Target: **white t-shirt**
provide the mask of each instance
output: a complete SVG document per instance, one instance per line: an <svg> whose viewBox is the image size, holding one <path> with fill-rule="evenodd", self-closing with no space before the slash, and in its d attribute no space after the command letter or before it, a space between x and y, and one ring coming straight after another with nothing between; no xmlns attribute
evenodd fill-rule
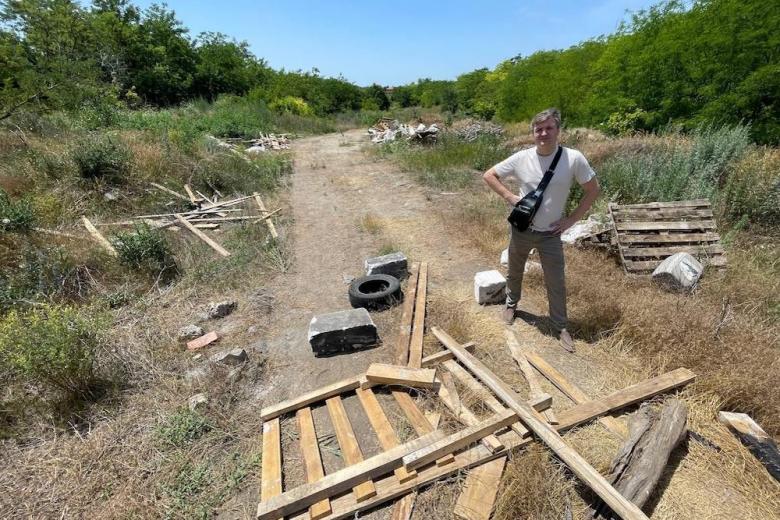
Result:
<svg viewBox="0 0 780 520"><path fill-rule="evenodd" d="M553 222L563 218L565 206L572 185L572 181L575 177L579 184L584 184L594 178L595 174L583 154L574 149L563 147L562 154L551 180L544 192L542 202L531 224L531 229L537 231L551 231ZM520 185L519 195L522 197L537 188L542 179L544 172L548 169L554 158L555 152L547 156L541 156L536 152L536 148L532 147L518 152L493 167L500 179L514 178Z"/></svg>

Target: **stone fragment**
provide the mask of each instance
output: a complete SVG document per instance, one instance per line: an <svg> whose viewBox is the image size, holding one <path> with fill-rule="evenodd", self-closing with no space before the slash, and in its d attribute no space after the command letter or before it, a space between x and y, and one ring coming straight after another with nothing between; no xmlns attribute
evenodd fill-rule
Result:
<svg viewBox="0 0 780 520"><path fill-rule="evenodd" d="M701 263L688 253L677 253L665 259L652 273L652 279L657 282L667 290L681 292L690 291L697 283L703 272L703 267Z"/></svg>
<svg viewBox="0 0 780 520"><path fill-rule="evenodd" d="M407 274L407 258L402 252L395 252L389 254L377 257L366 259L365 262L366 275L381 274L385 274L393 276L402 280Z"/></svg>
<svg viewBox="0 0 780 520"><path fill-rule="evenodd" d="M205 393L199 393L190 397L188 401L189 410L194 411L199 408L204 406L208 403L208 399Z"/></svg>
<svg viewBox="0 0 780 520"><path fill-rule="evenodd" d="M258 154L262 153L266 151L266 148L262 145L256 145L250 147L245 150L245 153L252 155Z"/></svg>
<svg viewBox="0 0 780 520"><path fill-rule="evenodd" d="M571 227L561 234L561 242L568 244L574 244L587 238L605 231L610 228L610 223L597 215L592 215L587 219L578 221Z"/></svg>
<svg viewBox="0 0 780 520"><path fill-rule="evenodd" d="M212 319L217 318L222 318L230 314L234 311L237 306L237 301L226 300L228 301L224 301L215 303L210 303L207 312L208 318Z"/></svg>
<svg viewBox="0 0 780 520"><path fill-rule="evenodd" d="M231 366L236 366L248 361L248 355L244 349L240 348L230 350L218 353L209 358L213 362Z"/></svg>
<svg viewBox="0 0 780 520"><path fill-rule="evenodd" d="M342 352L348 352L378 344L379 340L377 329L368 312L365 308L357 308L317 316L313 317L310 323L308 334L308 339L316 357Z"/></svg>
<svg viewBox="0 0 780 520"><path fill-rule="evenodd" d="M505 301L505 296L506 280L502 274L496 270L477 272L474 278L474 293L477 303L481 304L500 303Z"/></svg>
<svg viewBox="0 0 780 520"><path fill-rule="evenodd" d="M178 341L188 341L201 336L204 334L204 329L194 324L190 324L179 329L178 336Z"/></svg>

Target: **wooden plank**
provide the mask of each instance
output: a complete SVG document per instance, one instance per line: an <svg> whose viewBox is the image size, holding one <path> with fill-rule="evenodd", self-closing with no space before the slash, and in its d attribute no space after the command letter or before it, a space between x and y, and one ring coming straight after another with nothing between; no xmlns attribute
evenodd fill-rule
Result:
<svg viewBox="0 0 780 520"><path fill-rule="evenodd" d="M281 438L280 440L280 420L277 418L263 423L262 436L262 454L261 477L261 501L267 501L276 496L282 493ZM280 516L277 520L281 520Z"/></svg>
<svg viewBox="0 0 780 520"><path fill-rule="evenodd" d="M368 382L375 384L398 385L402 385L417 388L435 388L436 369L420 368L409 368L400 366L381 363L372 363L369 367L365 376Z"/></svg>
<svg viewBox="0 0 780 520"><path fill-rule="evenodd" d="M400 442L395 432L371 389L356 388L355 391L367 416L372 427L377 435L380 445L386 452L398 446ZM403 467L397 467L394 472L400 483L416 478L416 472L410 471Z"/></svg>
<svg viewBox="0 0 780 520"><path fill-rule="evenodd" d="M449 373L443 373L439 375L442 384L439 387L439 397L445 406L451 411L458 421L467 426L474 426L480 422L478 418L462 403L456 389L449 376ZM481 443L485 445L491 452L498 452L505 448L504 444L499 440L497 436L490 434L481 439Z"/></svg>
<svg viewBox="0 0 780 520"><path fill-rule="evenodd" d="M535 372L526 358L517 339L516 334L512 331L507 329L505 333L507 344L511 354L521 371L529 386L530 392L530 397L536 397L544 393ZM546 410L543 414L548 423L557 425L558 421L552 410Z"/></svg>
<svg viewBox="0 0 780 520"><path fill-rule="evenodd" d="M705 230L716 229L715 223L711 221L689 222L691 221L667 221L659 222L652 221L648 222L616 222L615 226L618 231L659 231L664 230L668 231L677 230Z"/></svg>
<svg viewBox="0 0 780 520"><path fill-rule="evenodd" d="M423 261L420 266L420 271L416 294L416 299L412 333L410 344L409 360L408 365L413 368L420 368L422 360L423 341L425 321L427 290L428 264Z"/></svg>
<svg viewBox="0 0 780 520"><path fill-rule="evenodd" d="M118 258L118 253L111 243L101 234L86 216L82 216L82 221L85 227L92 237L111 255Z"/></svg>
<svg viewBox="0 0 780 520"><path fill-rule="evenodd" d="M253 196L258 208L265 216L268 212L258 192L254 192ZM265 220L270 234L273 239L278 239L278 233L272 220L270 218Z"/></svg>
<svg viewBox="0 0 780 520"><path fill-rule="evenodd" d="M385 502L406 494L420 487L450 475L503 456L503 452L493 453L481 444L455 455L455 463L444 466L431 465L418 471L418 479L401 484L393 475L374 479L377 492L376 496L359 504L355 502L353 493L349 493L331 501L333 513L324 520L336 520L346 518L354 518L357 511L372 509ZM596 418L603 413L613 412L637 402L637 395L646 392L639 400L648 399L659 393L665 392L686 384L691 381L690 372L684 369L679 369L673 372L640 383L614 393L608 399L606 410L599 405L597 415L592 414L594 408L589 405L579 405L559 414L560 424L555 428L560 432ZM534 438L518 439L516 435L511 438L503 434L508 449L518 448L534 442Z"/></svg>
<svg viewBox="0 0 780 520"><path fill-rule="evenodd" d="M336 435L342 455L346 465L353 465L363 461L364 458L353 429L345 410L340 396L335 396L326 400L326 404ZM353 489L357 502L360 502L376 495L376 490L372 481L370 480L357 485Z"/></svg>
<svg viewBox="0 0 780 520"><path fill-rule="evenodd" d="M403 309L399 327L399 333L396 341L395 352L395 360L398 365L406 365L409 360L409 351L417 286L419 274L419 263L413 263L411 267L407 284L407 291L404 297Z"/></svg>
<svg viewBox="0 0 780 520"><path fill-rule="evenodd" d="M316 482L324 478L324 469L322 463L314 424L310 408L305 407L298 410L296 414L298 422L300 446L306 472L307 482L312 483ZM317 520L331 513L331 508L329 499L327 497L309 506L310 520Z"/></svg>
<svg viewBox="0 0 780 520"><path fill-rule="evenodd" d="M215 229L219 228L220 224L216 223L201 223L197 224L194 224L195 227L199 229Z"/></svg>
<svg viewBox="0 0 780 520"><path fill-rule="evenodd" d="M703 255L707 256L725 254L724 248L719 244L712 244L710 245L687 245L677 246L655 247L627 247L622 250L625 257L633 257L662 256L667 257L680 252L690 253L695 256L699 256Z"/></svg>
<svg viewBox="0 0 780 520"><path fill-rule="evenodd" d="M297 410L297 409L355 389L360 386L361 379L362 375L356 375L316 389L296 397L262 409L260 415L261 420L266 420ZM429 367L438 364L443 360L450 359L454 357L450 351L444 350L431 355L424 358L422 362L423 367ZM474 348L474 343L472 342L462 345L469 351Z"/></svg>
<svg viewBox="0 0 780 520"><path fill-rule="evenodd" d="M427 418L417 406L413 399L407 392L400 390L392 390L392 394L398 404L415 430L418 436L422 436L432 432L435 428L430 423ZM450 454L436 461L438 465L443 465L448 464L454 461L454 457Z"/></svg>
<svg viewBox="0 0 780 520"><path fill-rule="evenodd" d="M186 346L189 351L193 351L198 350L218 340L219 339L218 335L215 331L211 331L199 337L187 342Z"/></svg>
<svg viewBox="0 0 780 520"><path fill-rule="evenodd" d="M187 220L180 214L176 214L176 219L185 227L220 254L225 257L229 257L231 254L216 242L214 241L204 233L198 229L194 227L194 225Z"/></svg>
<svg viewBox="0 0 780 520"><path fill-rule="evenodd" d="M523 353L528 362L532 365L555 386L565 395L576 404L582 404L591 400L578 386L568 380L542 357L534 352L527 351ZM606 416L598 419L598 422L606 429L624 439L628 435L628 431L625 425L613 417Z"/></svg>
<svg viewBox="0 0 780 520"><path fill-rule="evenodd" d="M618 241L622 244L706 244L720 241L719 234L713 232L705 233L679 233L657 234L634 234L622 233L618 234Z"/></svg>
<svg viewBox="0 0 780 520"><path fill-rule="evenodd" d="M445 437L443 433L438 430L428 435L419 438L367 459L360 463L343 468L320 479L316 482L304 484L259 504L257 514L257 520L269 520L288 515L304 509L322 500L348 490L361 482L381 476L398 467L404 456ZM362 503L370 503L374 499L368 499ZM354 501L354 494L349 493L350 498ZM405 481L414 486L415 482ZM393 479L398 484L398 480Z"/></svg>
<svg viewBox="0 0 780 520"><path fill-rule="evenodd" d="M452 360L443 363L444 368L479 398L496 413L505 411L506 407L501 403L467 371L460 366L456 361ZM510 427L514 432L522 437L527 437L531 433L519 422L515 422Z"/></svg>
<svg viewBox="0 0 780 520"><path fill-rule="evenodd" d="M485 463L470 470L465 481L464 488L459 496L454 509L455 516L467 520L489 520L498 490L501 477L508 457L504 456Z"/></svg>
<svg viewBox="0 0 780 520"><path fill-rule="evenodd" d="M412 491L412 492L402 497L394 503L391 516L391 520L410 520L414 508L414 504L417 496L417 491ZM438 429L438 426L441 418L441 414L437 412L426 412L425 415L429 423L434 430Z"/></svg>
<svg viewBox="0 0 780 520"><path fill-rule="evenodd" d="M191 188L189 184L184 184L184 189L189 199L192 204L197 204L198 200Z"/></svg>
<svg viewBox="0 0 780 520"><path fill-rule="evenodd" d="M618 204L610 203L613 209L617 210L624 209L657 209L672 208L695 207L710 207L711 205L709 199L691 199L693 200L642 203L619 205Z"/></svg>
<svg viewBox="0 0 780 520"><path fill-rule="evenodd" d="M154 186L160 190L170 194L178 198L187 202L191 202L189 198L181 194L162 185L154 182L150 182L150 185Z"/></svg>
<svg viewBox="0 0 780 520"><path fill-rule="evenodd" d="M774 479L780 482L780 451L774 440L747 414L720 411L718 415L719 421L728 427L749 450L765 467Z"/></svg>
<svg viewBox="0 0 780 520"><path fill-rule="evenodd" d="M633 220L648 220L659 221L665 219L684 219L688 220L707 219L711 220L714 216L712 210L708 208L704 209L682 208L646 209L625 209L621 208L617 209L613 209L614 215L618 222L625 222Z"/></svg>
<svg viewBox="0 0 780 520"><path fill-rule="evenodd" d="M508 409L503 412L494 415L486 420L452 434L413 453L406 455L403 459L404 467L412 470L433 462L444 455L453 453L479 440L501 428L508 426L517 420L514 410Z"/></svg>
<svg viewBox="0 0 780 520"><path fill-rule="evenodd" d="M558 457L610 507L625 520L646 519L646 515L635 505L623 497L577 452L565 443L555 429L535 415L530 406L522 401L519 395L517 394L471 354L461 348L457 342L443 331L435 327L431 331L466 366L508 406Z"/></svg>
<svg viewBox="0 0 780 520"><path fill-rule="evenodd" d="M629 271L640 272L653 271L663 260L659 259L657 260L635 261L626 260L625 263L626 267ZM717 267L721 267L727 265L727 258L724 256L715 256L710 258L700 258L700 262L706 265Z"/></svg>

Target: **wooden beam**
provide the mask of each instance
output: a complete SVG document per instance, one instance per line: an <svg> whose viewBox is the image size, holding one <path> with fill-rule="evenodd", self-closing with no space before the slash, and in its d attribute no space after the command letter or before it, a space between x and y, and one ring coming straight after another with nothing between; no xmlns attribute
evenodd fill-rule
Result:
<svg viewBox="0 0 780 520"><path fill-rule="evenodd" d="M176 214L176 219L185 227L220 254L225 257L229 257L231 254L220 245L194 226L194 225L187 220L180 214Z"/></svg>
<svg viewBox="0 0 780 520"><path fill-rule="evenodd" d="M261 501L267 501L276 496L282 493L281 441L280 438L280 420L277 418L263 423L262 434L262 456L261 479ZM277 520L281 520L280 516Z"/></svg>
<svg viewBox="0 0 780 520"><path fill-rule="evenodd" d="M189 203L191 202L189 198L181 194L162 185L154 182L150 182L150 186L151 185L159 189Z"/></svg>
<svg viewBox="0 0 780 520"><path fill-rule="evenodd" d="M419 437L431 433L435 429L426 417L418 407L410 395L406 392L402 390L392 390L392 394L416 432ZM450 454L436 461L438 465L443 465L448 464L454 461L454 457Z"/></svg>
<svg viewBox="0 0 780 520"><path fill-rule="evenodd" d="M407 290L404 299L403 308L399 328L399 333L396 341L395 352L395 360L397 365L406 365L409 360L409 352L411 333L413 321L414 309L419 272L419 263L413 263L411 267L407 283Z"/></svg>
<svg viewBox="0 0 780 520"><path fill-rule="evenodd" d="M435 326L432 331L441 342L466 366L496 394L525 424L532 431L583 481L614 511L625 520L646 519L646 515L635 505L621 495L578 453L566 444L551 426L537 417L532 409L507 385L496 376L483 364L459 345L454 339Z"/></svg>
<svg viewBox="0 0 780 520"><path fill-rule="evenodd" d="M375 384L400 385L416 388L435 388L436 369L412 368L408 368L400 366L381 363L372 363L369 367L365 376L368 382Z"/></svg>
<svg viewBox="0 0 780 520"><path fill-rule="evenodd" d="M454 359L454 355L448 350L443 350L425 357L422 361L422 367L427 368L444 362L448 360ZM474 350L475 344L474 342L469 342L462 345L465 349L471 352Z"/></svg>
<svg viewBox="0 0 780 520"><path fill-rule="evenodd" d="M400 442L395 432L371 389L356 388L355 391L373 428L376 433L379 440L380 444L385 451L389 451L399 446ZM400 483L416 478L416 472L410 471L403 467L397 467L394 472Z"/></svg>
<svg viewBox="0 0 780 520"><path fill-rule="evenodd" d="M443 433L438 430L430 434L395 447L355 465L349 466L328 475L316 482L304 484L258 505L257 520L270 520L298 512L322 500L352 488L358 483L384 475L398 467L404 456L444 437ZM349 493L350 498L354 501L354 494ZM414 482L406 481L406 483L414 485ZM363 503L368 503L374 500L370 499ZM395 483L400 483L394 478Z"/></svg>
<svg viewBox="0 0 780 520"><path fill-rule="evenodd" d="M190 184L184 184L184 189L189 199L192 204L197 204L198 202L198 198L197 198L189 185Z"/></svg>
<svg viewBox="0 0 780 520"><path fill-rule="evenodd" d="M448 373L443 373L439 376L441 379L441 383L439 387L439 397L443 403L454 415L458 421L467 426L474 426L480 422L478 418L462 403L455 387ZM491 452L499 452L505 448L504 444L494 435L490 434L481 439L481 443L485 445Z"/></svg>
<svg viewBox="0 0 780 520"><path fill-rule="evenodd" d="M578 387L567 379L538 354L531 352L522 352L523 357L565 395L576 404L581 404L590 401L590 398ZM622 438L624 438L628 435L628 431L626 427L623 423L612 417L605 416L598 419L598 421L604 428Z"/></svg>
<svg viewBox="0 0 780 520"><path fill-rule="evenodd" d="M115 257L118 257L118 253L111 243L100 233L86 216L82 216L82 221L84 225L87 230L92 236L109 254Z"/></svg>
<svg viewBox="0 0 780 520"><path fill-rule="evenodd" d="M501 477L507 460L506 455L471 469L467 475L463 490L459 496L454 509L455 516L467 520L489 520L495 501Z"/></svg>
<svg viewBox="0 0 780 520"><path fill-rule="evenodd" d="M342 455L346 465L353 465L365 460L348 417L340 396L335 396L326 400L326 404L336 435ZM376 490L372 481L370 480L357 485L353 489L357 501L360 502L376 495Z"/></svg>
<svg viewBox="0 0 780 520"><path fill-rule="evenodd" d="M780 482L780 451L774 440L747 414L722 411L718 414L719 421L728 427L759 461L763 464L774 479Z"/></svg>
<svg viewBox="0 0 780 520"><path fill-rule="evenodd" d="M530 397L534 397L544 393L535 372L526 358L521 348L514 331L507 329L505 332L508 346L511 354L521 371L529 386L530 392ZM548 423L553 424L558 424L557 418L552 410L546 410L543 415Z"/></svg>
<svg viewBox="0 0 780 520"><path fill-rule="evenodd" d="M518 418L512 409L508 409L503 412L496 414L488 419L463 429L404 457L403 464L407 469L412 470L433 462L444 455L453 453L491 434L500 428L508 426Z"/></svg>
<svg viewBox="0 0 780 520"><path fill-rule="evenodd" d="M267 214L268 212L258 192L254 192L253 196L258 208L263 214ZM265 220L270 234L274 240L278 239L278 233L272 220L270 218Z"/></svg>
<svg viewBox="0 0 780 520"><path fill-rule="evenodd" d="M324 468L323 468L314 424L310 408L305 407L298 410L296 414L298 421L300 446L306 472L307 482L312 483L317 482L324 478ZM317 520L331 513L330 500L326 497L310 505L309 510L310 520Z"/></svg>
<svg viewBox="0 0 780 520"><path fill-rule="evenodd" d="M334 512L323 520L336 520L346 518L354 518L356 512L371 509L385 502L406 494L420 487L450 475L503 456L503 452L495 454L482 445L477 445L472 448L461 452L455 455L455 463L444 466L431 465L419 471L417 479L401 484L394 475L382 477L373 477L377 492L376 496L361 503L357 504L351 492L330 501ZM675 389L692 381L692 374L687 369L679 369L672 372L642 382L614 393L607 397L602 406L578 405L559 414L560 424L555 428L560 432L596 418L602 413L612 412L637 402L637 395L641 396L639 400L648 399L658 394ZM519 439L514 434L511 438L503 434L508 449L518 448L534 442L533 438ZM345 486L341 491L348 490L351 486ZM377 474L386 474L388 470Z"/></svg>
<svg viewBox="0 0 780 520"><path fill-rule="evenodd" d="M427 262L422 262L420 266L419 280L417 285L415 309L411 340L410 343L409 360L408 365L413 368L421 368L426 307L427 289L428 266Z"/></svg>

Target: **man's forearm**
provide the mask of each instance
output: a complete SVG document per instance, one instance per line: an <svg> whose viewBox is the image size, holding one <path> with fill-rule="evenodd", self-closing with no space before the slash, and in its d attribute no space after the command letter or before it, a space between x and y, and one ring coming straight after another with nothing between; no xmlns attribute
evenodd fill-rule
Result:
<svg viewBox="0 0 780 520"><path fill-rule="evenodd" d="M516 195L509 190L500 180L493 169L493 167L483 174L483 179L490 188L496 193L509 203L512 204Z"/></svg>

